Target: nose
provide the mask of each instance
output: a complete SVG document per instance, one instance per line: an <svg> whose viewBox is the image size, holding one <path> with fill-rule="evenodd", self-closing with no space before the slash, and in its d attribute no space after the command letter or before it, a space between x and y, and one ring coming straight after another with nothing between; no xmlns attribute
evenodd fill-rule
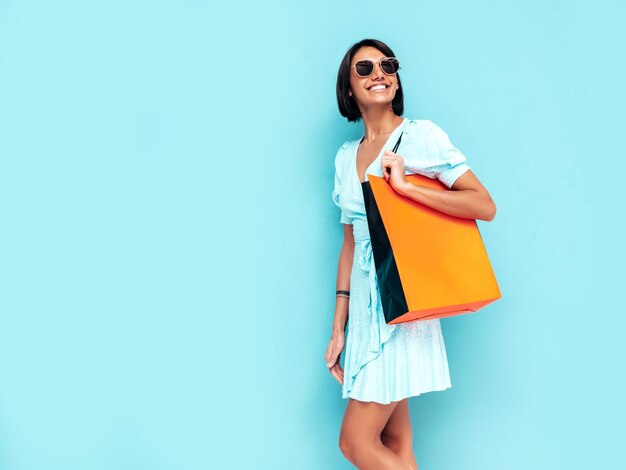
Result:
<svg viewBox="0 0 626 470"><path fill-rule="evenodd" d="M372 74L378 78L379 78L383 77L384 73L381 66L380 62L379 62L375 64Z"/></svg>

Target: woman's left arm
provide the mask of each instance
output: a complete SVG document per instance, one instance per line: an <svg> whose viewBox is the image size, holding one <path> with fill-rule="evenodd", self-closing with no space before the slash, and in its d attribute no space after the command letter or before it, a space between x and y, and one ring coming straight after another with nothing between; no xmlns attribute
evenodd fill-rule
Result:
<svg viewBox="0 0 626 470"><path fill-rule="evenodd" d="M443 191L416 185L408 181L405 177L405 167L403 157L390 151L385 151L382 159L383 175L396 192L441 212L458 217L491 221L496 215L496 206L487 190L480 182L471 169L469 169L456 179L450 189Z"/></svg>

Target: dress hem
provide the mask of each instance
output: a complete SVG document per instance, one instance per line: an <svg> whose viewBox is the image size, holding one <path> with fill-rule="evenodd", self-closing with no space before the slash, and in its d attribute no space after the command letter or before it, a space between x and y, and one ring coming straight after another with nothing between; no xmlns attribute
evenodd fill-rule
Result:
<svg viewBox="0 0 626 470"><path fill-rule="evenodd" d="M423 390L416 392L411 392L403 394L398 397L394 397L394 399L387 401L382 401L365 397L358 397L347 395L342 395L342 399L353 399L362 402L373 402L381 404L389 404L393 402L397 402L403 400L403 399L421 395L426 393L438 391L443 391L453 388L450 384L449 386L439 387L432 389L427 390Z"/></svg>

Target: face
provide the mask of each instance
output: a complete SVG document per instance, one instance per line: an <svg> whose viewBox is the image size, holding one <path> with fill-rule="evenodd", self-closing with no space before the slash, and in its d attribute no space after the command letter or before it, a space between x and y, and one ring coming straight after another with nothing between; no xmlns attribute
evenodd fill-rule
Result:
<svg viewBox="0 0 626 470"><path fill-rule="evenodd" d="M377 105L386 104L390 105L395 96L398 85L398 80L396 75L388 75L383 72L378 61L386 55L377 49L370 46L365 46L358 50L351 61L350 82L351 89L349 93L356 101L360 109L366 108L373 105ZM357 74L354 65L360 60L369 59L374 61L374 71L367 77L362 77ZM371 89L378 84L378 87ZM384 84L384 88L379 86Z"/></svg>

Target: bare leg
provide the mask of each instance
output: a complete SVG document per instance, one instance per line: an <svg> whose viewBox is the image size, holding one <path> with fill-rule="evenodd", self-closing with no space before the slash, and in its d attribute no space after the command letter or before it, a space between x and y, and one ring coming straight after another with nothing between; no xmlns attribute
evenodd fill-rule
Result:
<svg viewBox="0 0 626 470"><path fill-rule="evenodd" d="M408 398L405 398L397 404L381 434L381 440L384 445L398 455L406 465L413 470L419 470L416 461L413 449L412 430L409 411Z"/></svg>
<svg viewBox="0 0 626 470"><path fill-rule="evenodd" d="M407 470L411 468L396 454L388 448L384 446L381 440L381 434L390 416L399 402L394 402L385 405L373 402L363 402L349 398L340 433L339 446L344 456L360 470Z"/></svg>

